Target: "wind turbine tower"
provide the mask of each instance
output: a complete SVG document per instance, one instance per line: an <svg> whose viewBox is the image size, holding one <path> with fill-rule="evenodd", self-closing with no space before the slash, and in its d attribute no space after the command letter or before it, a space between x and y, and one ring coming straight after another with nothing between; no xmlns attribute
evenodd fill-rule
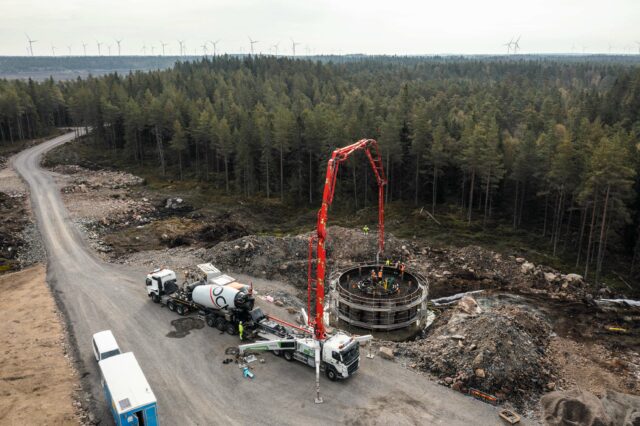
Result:
<svg viewBox="0 0 640 426"><path fill-rule="evenodd" d="M250 49L251 55L254 55L254 44L258 43L260 41L254 40L250 37L248 37L248 38L250 42Z"/></svg>
<svg viewBox="0 0 640 426"><path fill-rule="evenodd" d="M121 54L121 45L122 39L118 40L115 40L117 44L118 52L118 56L122 55Z"/></svg>
<svg viewBox="0 0 640 426"><path fill-rule="evenodd" d="M217 54L217 45L220 41L219 39L215 41L215 42L210 40L209 43L212 45L213 49L213 56L216 56Z"/></svg>
<svg viewBox="0 0 640 426"><path fill-rule="evenodd" d="M296 46L300 44L299 42L295 42L292 38L291 40L292 44L292 55L295 56L296 56Z"/></svg>
<svg viewBox="0 0 640 426"><path fill-rule="evenodd" d="M56 56L55 51L56 47L52 44L51 46L52 52L52 56L56 57L54 56Z"/></svg>
<svg viewBox="0 0 640 426"><path fill-rule="evenodd" d="M101 56L101 45L104 43L96 41L98 42L95 43L97 44L98 52L98 56Z"/></svg>
<svg viewBox="0 0 640 426"><path fill-rule="evenodd" d="M515 42L513 44L513 50L514 54L518 54L517 53L520 48L519 43L520 38L521 40L521 36L519 36Z"/></svg>
<svg viewBox="0 0 640 426"><path fill-rule="evenodd" d="M272 46L274 48L275 52L275 56L278 56L278 50L280 42L277 43Z"/></svg>
<svg viewBox="0 0 640 426"><path fill-rule="evenodd" d="M162 56L165 56L165 47L170 43L165 43L161 41L162 51Z"/></svg>
<svg viewBox="0 0 640 426"><path fill-rule="evenodd" d="M87 50L86 52L87 43L82 42L83 49L84 55L85 56L87 56Z"/></svg>
<svg viewBox="0 0 640 426"><path fill-rule="evenodd" d="M29 37L28 34L25 33L25 35L27 38L29 46L29 51L31 56L34 56L33 49L33 43L36 43L37 41L38 40L34 40Z"/></svg>
<svg viewBox="0 0 640 426"><path fill-rule="evenodd" d="M72 56L72 45L67 45L68 51L68 55L71 56Z"/></svg>
<svg viewBox="0 0 640 426"><path fill-rule="evenodd" d="M502 45L507 47L507 55L509 55L511 50L511 47L513 43L513 38L511 38L511 40L507 43L506 43Z"/></svg>

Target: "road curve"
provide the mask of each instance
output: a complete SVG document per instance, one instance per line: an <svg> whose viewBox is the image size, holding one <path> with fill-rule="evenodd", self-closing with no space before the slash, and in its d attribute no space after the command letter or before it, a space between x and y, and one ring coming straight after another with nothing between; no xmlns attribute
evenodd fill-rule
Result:
<svg viewBox="0 0 640 426"><path fill-rule="evenodd" d="M239 344L235 338L208 327L194 330L184 338L169 338L175 314L152 303L146 296L143 283L144 271L105 263L95 256L71 221L51 173L40 168L40 159L45 152L74 138L74 133L68 133L26 150L13 158L12 165L29 186L32 205L48 256L48 281L67 317L72 337L76 344L80 371L90 387L100 424L113 424L101 392L97 364L93 358L90 342L92 333L111 328L123 350L134 352L157 397L160 420L164 425L257 424L408 424L485 425L500 424L496 409L435 384L398 364L376 358L372 360L362 357L361 370L352 379L342 382L332 382L322 379L321 386L325 404L314 404L313 370L303 365L266 355L266 363L257 365L255 380L244 379L236 366L222 364L225 348Z"/></svg>

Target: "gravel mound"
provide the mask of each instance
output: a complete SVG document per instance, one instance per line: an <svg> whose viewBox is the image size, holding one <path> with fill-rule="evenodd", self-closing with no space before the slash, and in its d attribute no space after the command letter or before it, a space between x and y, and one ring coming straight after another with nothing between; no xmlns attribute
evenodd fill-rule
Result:
<svg viewBox="0 0 640 426"><path fill-rule="evenodd" d="M286 281L300 288L307 288L307 267L310 233L301 235L281 237L252 235L230 241L219 243L206 252L206 260L211 262L223 270L231 270L270 279ZM328 266L338 268L358 262L371 262L375 260L377 251L377 236L373 233L366 235L359 231L332 225L327 232L328 236L326 245ZM413 254L410 247L391 235L386 235L385 252L381 258L402 259Z"/></svg>
<svg viewBox="0 0 640 426"><path fill-rule="evenodd" d="M511 306L505 306L489 311L471 315L465 306L446 313L437 319L426 338L411 342L396 343L394 352L398 355L408 357L419 368L441 378L442 383L464 393L472 388L494 395L500 399L507 399L517 405L553 386L554 375L553 368L546 355L552 329L539 315Z"/></svg>

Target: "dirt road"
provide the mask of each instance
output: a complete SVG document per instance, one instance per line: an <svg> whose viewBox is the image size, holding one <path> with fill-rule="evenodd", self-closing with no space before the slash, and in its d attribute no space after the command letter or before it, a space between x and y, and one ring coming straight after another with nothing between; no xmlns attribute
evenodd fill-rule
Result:
<svg viewBox="0 0 640 426"><path fill-rule="evenodd" d="M323 379L321 383L325 404L314 405L313 370L299 363L290 363L266 354L266 363L257 365L255 380L244 379L236 366L223 364L225 348L238 344L236 338L207 327L193 330L183 338L167 338L176 315L150 302L144 291L143 279L144 271L104 263L96 258L71 222L51 175L38 166L43 152L74 138L71 132L23 152L13 159L12 165L30 186L32 204L48 253L48 279L66 312L77 347L81 373L86 376L97 405L96 415L107 424L109 415L100 390L99 375L90 344L91 334L104 329L112 329L123 350L134 352L158 399L159 413L163 424L319 424L336 423L361 424L484 424L501 424L494 408L437 385L396 364L376 358L372 361L362 357L362 369L350 381L333 383Z"/></svg>

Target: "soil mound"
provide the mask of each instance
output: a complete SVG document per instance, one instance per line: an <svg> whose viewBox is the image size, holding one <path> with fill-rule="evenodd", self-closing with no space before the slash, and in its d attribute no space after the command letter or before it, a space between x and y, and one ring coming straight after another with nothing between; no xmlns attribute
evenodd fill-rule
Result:
<svg viewBox="0 0 640 426"><path fill-rule="evenodd" d="M251 235L230 241L219 243L208 251L206 260L211 262L223 270L231 270L242 273L261 276L268 279L285 280L299 287L307 287L307 265L310 233L300 235L280 237ZM358 262L371 262L375 260L377 252L377 236L374 232L366 235L360 231L336 226L328 227L326 248L328 266L338 268ZM385 245L385 253L380 258L394 260L405 259L413 254L410 248L395 237L387 235Z"/></svg>
<svg viewBox="0 0 640 426"><path fill-rule="evenodd" d="M472 388L492 394L501 399L507 399L517 406L543 392L554 379L553 368L546 355L551 332L550 326L538 315L510 306L505 306L486 312L470 315L459 309L443 314L432 326L430 333L426 338L412 342L396 343L395 354L409 357L419 368L437 376L447 385L461 392L465 392Z"/></svg>

